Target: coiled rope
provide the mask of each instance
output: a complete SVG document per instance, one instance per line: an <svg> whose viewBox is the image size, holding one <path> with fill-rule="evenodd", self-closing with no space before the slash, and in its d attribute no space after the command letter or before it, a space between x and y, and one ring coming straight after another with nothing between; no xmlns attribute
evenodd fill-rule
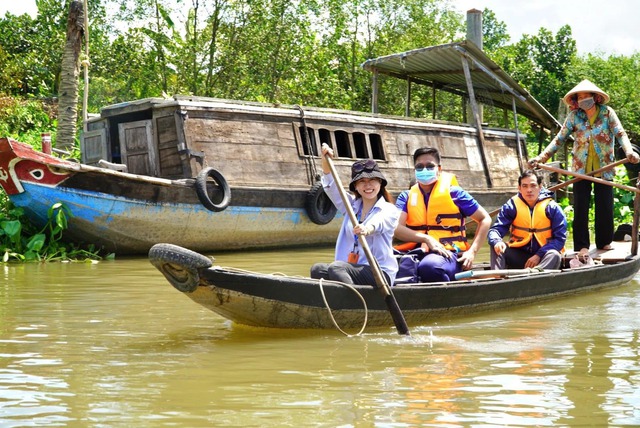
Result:
<svg viewBox="0 0 640 428"><path fill-rule="evenodd" d="M329 314L331 320L335 327L342 333L348 337L352 337L361 335L365 330L368 319L368 310L365 299L363 297L355 288L349 284L343 283L339 283L352 290L359 298L362 301L365 315L363 324L360 330L354 336L344 331L338 324L334 317L331 309L325 295L323 285L323 281L322 277L319 281L319 284L322 297Z"/></svg>

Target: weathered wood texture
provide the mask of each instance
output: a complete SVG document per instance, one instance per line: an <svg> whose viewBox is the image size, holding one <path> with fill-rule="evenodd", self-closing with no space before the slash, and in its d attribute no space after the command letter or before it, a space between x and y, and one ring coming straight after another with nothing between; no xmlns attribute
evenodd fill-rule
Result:
<svg viewBox="0 0 640 428"><path fill-rule="evenodd" d="M312 109L305 109L302 116L300 108L280 107L218 100L214 103L167 100L150 100L106 108L102 118L112 123L104 128L113 132L114 123L128 131L106 139L116 139L122 155L122 162L127 163L130 171L173 179L194 177L206 166L214 167L222 173L232 187L262 187L300 189L309 188L317 178L320 169L320 145L325 141L339 153L334 163L344 180L350 179L350 166L356 159L372 157L377 160L389 183L389 190L395 193L408 188L413 178L413 152L420 147L429 146L438 148L441 154L443 168L456 174L461 185L472 192L515 192L518 160L515 132L484 128L486 158L493 187L487 188L482 156L477 140L477 130L468 125L435 123L423 120ZM129 123L149 118L151 129L139 129ZM110 156L116 158L113 142L110 146ZM149 146L146 150L141 143L146 140ZM94 146L91 153L98 153ZM90 139L84 145L89 147Z"/></svg>

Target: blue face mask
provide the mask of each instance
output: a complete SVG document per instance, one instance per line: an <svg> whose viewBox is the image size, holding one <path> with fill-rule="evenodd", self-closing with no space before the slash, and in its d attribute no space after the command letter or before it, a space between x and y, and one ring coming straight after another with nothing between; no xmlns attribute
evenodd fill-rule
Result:
<svg viewBox="0 0 640 428"><path fill-rule="evenodd" d="M437 180L437 168L430 169L428 168L423 168L423 169L415 171L415 176L418 183L425 185L429 185L435 183Z"/></svg>
<svg viewBox="0 0 640 428"><path fill-rule="evenodd" d="M578 106L585 111L591 109L595 104L594 98L593 97L589 97L578 101Z"/></svg>

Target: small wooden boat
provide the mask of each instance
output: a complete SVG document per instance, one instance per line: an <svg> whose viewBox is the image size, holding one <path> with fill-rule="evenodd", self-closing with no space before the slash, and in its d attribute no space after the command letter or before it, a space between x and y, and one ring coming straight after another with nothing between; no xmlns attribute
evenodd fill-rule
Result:
<svg viewBox="0 0 640 428"><path fill-rule="evenodd" d="M236 323L254 326L277 328L325 329L334 328L334 320L340 328L360 328L366 320L368 327L393 327L393 322L383 298L374 286L348 286L342 283L299 277L258 273L212 265L211 259L193 251L170 244L156 244L149 252L149 260L175 288L197 303ZM446 317L556 298L582 292L617 286L629 282L640 269L640 256L629 256L629 243L614 242L614 251L594 251L593 256L597 264L587 267L569 268L569 256L565 260L566 267L559 271L499 272L479 268L470 279L444 283L400 285L391 288L409 327L429 323L439 317Z"/></svg>

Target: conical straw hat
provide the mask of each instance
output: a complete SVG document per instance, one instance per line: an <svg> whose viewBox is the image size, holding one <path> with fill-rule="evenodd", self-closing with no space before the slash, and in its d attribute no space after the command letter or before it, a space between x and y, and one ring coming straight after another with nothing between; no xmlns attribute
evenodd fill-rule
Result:
<svg viewBox="0 0 640 428"><path fill-rule="evenodd" d="M572 89L563 97L563 101L568 105L570 105L570 101L569 98L574 95L581 92L587 92L600 94L604 99L604 104L607 104L610 98L609 95L587 79L582 81Z"/></svg>

